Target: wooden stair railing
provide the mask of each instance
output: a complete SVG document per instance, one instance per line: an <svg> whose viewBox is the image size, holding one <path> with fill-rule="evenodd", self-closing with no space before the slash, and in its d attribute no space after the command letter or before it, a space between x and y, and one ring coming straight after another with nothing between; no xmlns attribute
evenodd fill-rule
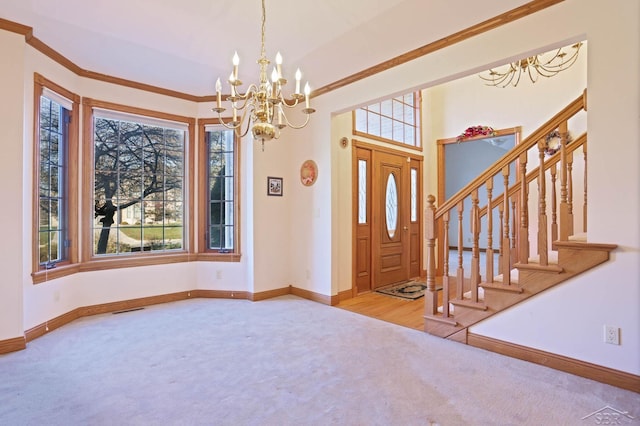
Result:
<svg viewBox="0 0 640 426"><path fill-rule="evenodd" d="M586 223L586 133L567 144L568 120L586 108L586 90L585 92L453 196L436 209L434 196L428 195L425 216L425 230L427 261L426 270L425 319L456 326L455 314L451 312L449 305L458 306L484 311L488 308L480 297L481 286L516 293L523 292L512 273L513 267L558 273L562 270L550 260L548 252L556 241L568 241L573 234L573 152L582 146L585 160L583 223ZM471 272L466 276L463 264L463 242L465 200L470 199L471 265ZM545 156L546 136L558 129L561 135L561 149L550 157ZM449 230L453 225L458 231L458 252L457 265L449 265ZM496 208L499 224L497 277L494 277L494 216ZM481 235L486 239L486 264L484 277L480 273L480 247L479 242ZM530 237L529 215L530 205L537 208L537 235ZM537 199L535 205L529 201L530 183L537 181ZM527 174L528 159L537 157L539 165ZM530 256L532 240L537 244L536 256ZM480 189L486 193L486 200L479 200ZM516 165L516 176L512 176L511 165ZM560 180L559 203L557 187L558 175ZM551 211L550 224L547 211L550 205ZM442 293L437 288L437 283L442 283ZM455 275L448 274L455 269Z"/></svg>

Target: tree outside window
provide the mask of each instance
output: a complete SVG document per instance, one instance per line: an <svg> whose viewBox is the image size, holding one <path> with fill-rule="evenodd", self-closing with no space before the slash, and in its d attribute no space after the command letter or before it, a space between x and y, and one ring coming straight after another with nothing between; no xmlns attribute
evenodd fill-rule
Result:
<svg viewBox="0 0 640 426"><path fill-rule="evenodd" d="M185 130L137 122L134 118L130 121L102 117L96 114L94 121L94 218L93 226L94 255L108 255L145 251L155 252L184 249L184 184Z"/></svg>
<svg viewBox="0 0 640 426"><path fill-rule="evenodd" d="M66 184L68 165L67 147L68 141L69 110L45 96L40 96L39 127L39 163L38 186L39 199L38 222L39 264L45 268L52 268L57 263L67 259L68 236L67 213L68 208Z"/></svg>
<svg viewBox="0 0 640 426"><path fill-rule="evenodd" d="M235 246L235 232L234 228L235 210L235 140L233 131L223 128L207 130L206 136L208 159L208 186L209 190L208 211L209 222L208 227L208 249L222 251L233 251Z"/></svg>

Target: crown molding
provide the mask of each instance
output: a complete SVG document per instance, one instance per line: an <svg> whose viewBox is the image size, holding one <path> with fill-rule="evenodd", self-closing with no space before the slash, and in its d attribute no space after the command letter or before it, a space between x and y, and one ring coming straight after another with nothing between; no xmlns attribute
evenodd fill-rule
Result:
<svg viewBox="0 0 640 426"><path fill-rule="evenodd" d="M532 14L564 1L565 0L533 0L528 3L438 40L415 49L312 91L311 97L317 97L405 63L434 52ZM199 96L108 75L84 69L33 35L33 28L28 26L0 18L0 29L20 34L25 36L26 43L79 76L95 80L132 88L171 97L200 103L215 101L215 95L203 95Z"/></svg>

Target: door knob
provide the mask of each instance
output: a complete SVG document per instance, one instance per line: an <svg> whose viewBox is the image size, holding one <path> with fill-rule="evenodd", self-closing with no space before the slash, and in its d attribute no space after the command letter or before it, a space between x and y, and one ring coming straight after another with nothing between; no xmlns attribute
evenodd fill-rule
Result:
<svg viewBox="0 0 640 426"><path fill-rule="evenodd" d="M409 227L405 226L403 228L405 231L409 229L407 228Z"/></svg>

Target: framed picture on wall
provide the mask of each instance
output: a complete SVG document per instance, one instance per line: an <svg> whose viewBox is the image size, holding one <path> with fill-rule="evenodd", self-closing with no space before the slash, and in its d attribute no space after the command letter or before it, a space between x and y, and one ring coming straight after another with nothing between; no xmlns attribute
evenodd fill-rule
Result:
<svg viewBox="0 0 640 426"><path fill-rule="evenodd" d="M272 196L282 196L283 192L283 178L279 177L267 177L267 195Z"/></svg>

